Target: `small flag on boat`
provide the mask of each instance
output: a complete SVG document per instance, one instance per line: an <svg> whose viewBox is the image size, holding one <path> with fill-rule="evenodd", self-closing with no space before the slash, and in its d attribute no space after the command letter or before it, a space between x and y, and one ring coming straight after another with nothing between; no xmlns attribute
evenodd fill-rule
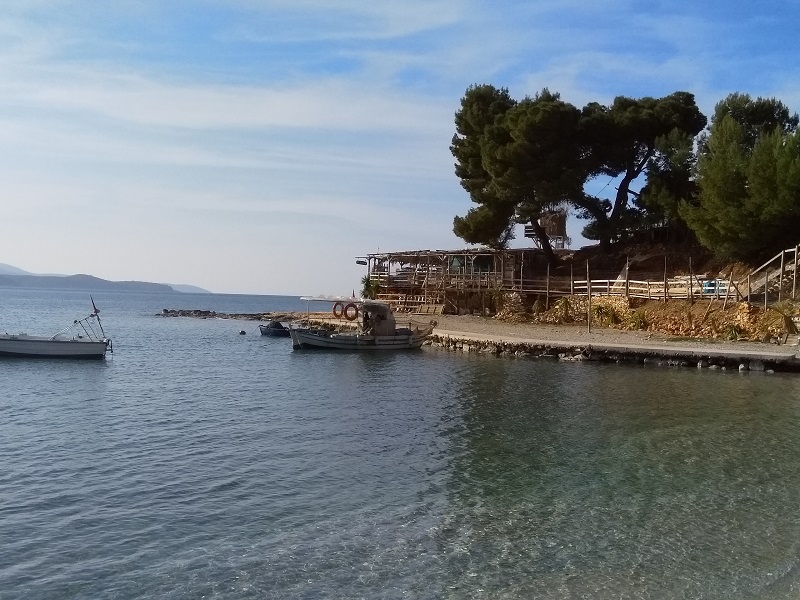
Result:
<svg viewBox="0 0 800 600"><path fill-rule="evenodd" d="M90 295L90 299L92 303L93 309L93 314L97 315L100 311L99 310L96 306L94 302L92 297Z"/></svg>

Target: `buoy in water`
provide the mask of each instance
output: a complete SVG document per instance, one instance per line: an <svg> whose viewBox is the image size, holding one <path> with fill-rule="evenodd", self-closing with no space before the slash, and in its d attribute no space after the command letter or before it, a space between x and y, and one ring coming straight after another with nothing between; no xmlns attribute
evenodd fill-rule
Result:
<svg viewBox="0 0 800 600"><path fill-rule="evenodd" d="M239 333L241 335L245 335L246 333L246 331L244 330L240 330Z"/></svg>

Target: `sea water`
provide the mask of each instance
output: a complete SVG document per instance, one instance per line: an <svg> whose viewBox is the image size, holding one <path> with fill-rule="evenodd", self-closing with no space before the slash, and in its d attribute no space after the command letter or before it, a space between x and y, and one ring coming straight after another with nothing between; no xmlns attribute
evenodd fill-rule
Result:
<svg viewBox="0 0 800 600"><path fill-rule="evenodd" d="M93 292L115 352L103 361L0 359L0 598L721 598L796 598L800 589L800 378L791 375L608 365L462 354L429 348L409 352L369 354L292 350L289 339L260 336L255 321L157 317L164 307L238 313L305 309L305 301L285 297ZM52 334L91 309L88 293L0 289L0 331Z"/></svg>

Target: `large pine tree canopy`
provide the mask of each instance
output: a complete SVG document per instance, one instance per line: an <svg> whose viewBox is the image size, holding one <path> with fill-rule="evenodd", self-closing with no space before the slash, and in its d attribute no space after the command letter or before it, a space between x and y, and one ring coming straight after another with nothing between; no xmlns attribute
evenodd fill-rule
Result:
<svg viewBox="0 0 800 600"><path fill-rule="evenodd" d="M456 116L456 132L450 148L456 160L455 171L471 200L480 206L454 219L454 232L466 241L497 247L509 242L514 223L534 224L548 211L559 206L571 206L580 217L589 221L584 233L606 245L617 239L624 228L630 226L631 215L641 211L631 206L631 184L647 171L651 160L671 152L663 140L684 139L700 133L706 122L690 93L676 92L663 98L616 98L609 107L592 102L580 110L547 89L517 102L510 98L507 90L481 85L468 88ZM586 193L587 182L601 176L619 178L618 190L613 201ZM539 231L539 241L548 258L552 258L552 251L545 232Z"/></svg>
<svg viewBox="0 0 800 600"><path fill-rule="evenodd" d="M456 132L451 145L456 174L475 206L454 219L454 232L465 241L500 248L511 242L516 223L530 223L548 260L556 261L545 230L537 221L553 209L568 208L586 223L583 234L606 248L634 231L656 226L690 233L720 258L755 259L800 242L800 141L797 133L798 117L779 101L734 93L717 104L710 128L690 92L679 91L661 98L618 97L608 106L593 102L579 109L546 88L532 97L514 100L507 90L479 84L468 88L455 115ZM617 190L609 199L587 192L593 179L608 178Z"/></svg>

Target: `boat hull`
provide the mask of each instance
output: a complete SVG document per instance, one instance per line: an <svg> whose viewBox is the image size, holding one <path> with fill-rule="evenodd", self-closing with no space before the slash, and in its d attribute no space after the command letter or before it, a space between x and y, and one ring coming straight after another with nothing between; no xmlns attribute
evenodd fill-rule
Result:
<svg viewBox="0 0 800 600"><path fill-rule="evenodd" d="M57 339L21 334L19 335L0 335L0 356L36 357L51 358L103 359L108 347L108 340L70 339Z"/></svg>
<svg viewBox="0 0 800 600"><path fill-rule="evenodd" d="M271 323L267 325L259 325L259 329L262 336L279 337L289 337L290 335L289 328L284 326L280 323Z"/></svg>
<svg viewBox="0 0 800 600"><path fill-rule="evenodd" d="M399 334L391 336L377 336L352 333L335 333L325 334L317 332L306 332L291 330L291 336L294 348L309 348L356 351L382 351L418 349L422 346L429 333L421 333Z"/></svg>

